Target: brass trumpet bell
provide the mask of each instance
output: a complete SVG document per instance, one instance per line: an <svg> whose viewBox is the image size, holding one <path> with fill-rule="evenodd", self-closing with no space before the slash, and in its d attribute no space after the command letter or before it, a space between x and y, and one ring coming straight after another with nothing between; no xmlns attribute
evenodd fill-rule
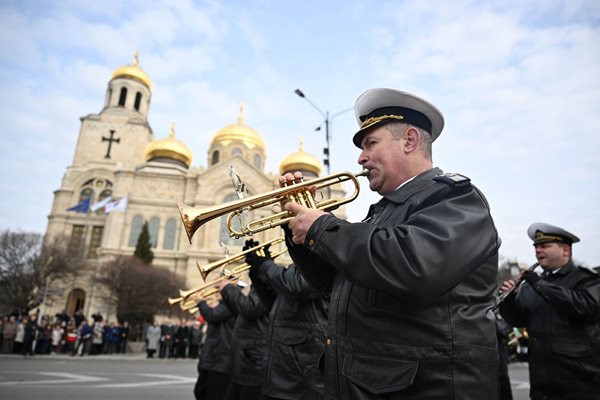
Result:
<svg viewBox="0 0 600 400"><path fill-rule="evenodd" d="M232 264L240 262L244 260L246 255L251 252L256 251L263 249L266 245L274 245L284 242L284 237L279 237L269 241L241 252L237 254L215 262L205 265L201 266L197 262L198 269L204 281L209 273L214 270L220 268L226 268Z"/></svg>
<svg viewBox="0 0 600 400"><path fill-rule="evenodd" d="M286 211L279 212L271 216L253 221L238 230L233 227L233 220L235 216L245 212L277 204L284 201L292 201L307 207L328 211L336 209L342 205L353 201L359 195L360 187L357 177L369 175L366 169L356 174L345 172L338 173L308 181L303 181L262 194L252 196L212 207L201 209L179 204L179 210L187 236L190 242L197 229L206 223L218 217L228 214L227 221L227 228L231 237L237 238L259 232L288 223L294 215ZM355 189L351 196L344 198L327 199L319 202L315 201L310 191L310 187L315 186L319 190L346 181L352 181Z"/></svg>

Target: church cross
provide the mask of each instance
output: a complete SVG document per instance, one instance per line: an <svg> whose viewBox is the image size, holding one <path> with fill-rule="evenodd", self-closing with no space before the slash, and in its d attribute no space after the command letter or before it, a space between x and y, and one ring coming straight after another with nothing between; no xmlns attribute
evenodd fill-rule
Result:
<svg viewBox="0 0 600 400"><path fill-rule="evenodd" d="M102 142L106 142L105 141L109 142L107 152L104 158L111 159L110 154L113 142L118 143L120 142L120 138L114 138L114 136L115 130L110 130L110 138L102 137Z"/></svg>

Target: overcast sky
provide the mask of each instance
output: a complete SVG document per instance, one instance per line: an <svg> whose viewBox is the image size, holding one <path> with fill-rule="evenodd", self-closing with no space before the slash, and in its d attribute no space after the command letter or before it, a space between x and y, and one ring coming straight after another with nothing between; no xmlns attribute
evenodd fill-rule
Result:
<svg viewBox="0 0 600 400"><path fill-rule="evenodd" d="M574 247L574 258L590 267L600 265L600 186L597 173L600 166L600 2L595 0L403 1L379 0L309 1L123 1L14 1L0 0L0 115L2 135L0 229L44 232L54 193L72 160L82 116L101 111L112 71L133 61L133 51L140 51L140 64L154 82L149 120L156 138L168 137L170 122L176 123L176 137L191 148L195 166L206 166L208 145L218 129L236 122L241 101L245 104L244 122L261 134L267 145L267 172L276 173L282 157L298 149L300 138L304 137L305 150L321 158L326 132L314 130L324 121L323 112L331 114L331 171L358 171L358 151L350 140L357 126L351 109L357 96L371 87L391 87L421 95L442 109L447 125L434 146L434 166L469 176L488 198L502 240L501 256L529 264L535 261L526 227L539 221L560 225L582 238ZM364 183L360 198L349 206L349 219L356 222L364 217L368 205L378 199ZM321 113L293 92L299 87Z"/></svg>

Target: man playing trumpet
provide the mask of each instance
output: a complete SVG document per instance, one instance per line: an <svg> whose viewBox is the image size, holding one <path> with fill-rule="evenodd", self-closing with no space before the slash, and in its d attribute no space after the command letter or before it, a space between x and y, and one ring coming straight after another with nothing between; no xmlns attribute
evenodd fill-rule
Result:
<svg viewBox="0 0 600 400"><path fill-rule="evenodd" d="M533 241L536 257L544 272L541 277L531 270L523 272L522 279L526 282L517 293L511 293L499 306L501 314L512 326L526 327L529 334L529 344L528 357L530 381L530 398L535 399L598 399L600 395L600 339L595 343L592 337L600 335L600 277L595 271L575 266L572 261L572 244L580 241L578 237L559 227L544 223L534 223L528 229L528 235ZM501 290L506 293L515 287L515 281L509 280L503 283Z"/></svg>
<svg viewBox="0 0 600 400"><path fill-rule="evenodd" d="M370 189L384 197L370 208L365 220L360 223L350 223L325 212L289 202L284 207L295 216L285 228L288 251L310 284L321 289L332 285L324 361L325 397L329 399L378 399L384 397L399 399L497 399L498 362L494 316L488 311L494 303L500 241L485 198L467 177L456 174L446 174L432 166L431 144L441 133L445 121L438 109L426 101L411 94L391 89L372 89L358 97L355 108L359 129L352 140L361 151L357 162L367 169ZM296 182L301 174L286 174L279 179L282 186Z"/></svg>

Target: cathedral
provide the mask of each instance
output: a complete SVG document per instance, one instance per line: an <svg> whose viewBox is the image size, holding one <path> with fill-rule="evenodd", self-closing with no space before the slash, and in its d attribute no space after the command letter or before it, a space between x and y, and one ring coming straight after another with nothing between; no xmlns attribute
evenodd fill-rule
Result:
<svg viewBox="0 0 600 400"><path fill-rule="evenodd" d="M304 151L301 142L298 151L283 157L278 172L265 172L266 144L260 134L244 123L243 108L239 113L236 123L229 124L213 134L204 165L193 164L192 151L176 137L176 130L172 124L168 135L155 135L148 121L152 92L152 82L148 74L141 68L136 54L133 63L117 68L108 83L102 110L97 114L90 114L81 118L81 125L72 163L67 168L59 188L55 192L47 228L47 238L64 234L84 249L86 262L83 271L72 282L62 282L63 295L48 298L45 304L47 315L64 309L71 314L80 309L86 316L98 311L115 321L114 301L101 289L92 284L92 279L105 262L115 257L133 255L144 222L148 223L154 257L151 267L167 269L185 278L187 289L204 283L197 267L225 258L224 247L232 254L240 252L245 238L235 239L226 234L226 215L215 218L196 231L190 245L177 205L182 203L200 210L217 208L222 204L239 198L229 175L232 167L242 179L248 195L267 193L278 188L278 178L283 172L300 170L308 177L317 177L321 171L321 161ZM256 241L264 242L281 235L280 229L270 229L253 235ZM261 218L272 214L274 210L261 208L251 212L245 218ZM334 194L344 194L340 185L333 187ZM79 204L92 205L82 210L72 206ZM287 254L277 261L288 265ZM336 213L341 217L346 217L342 206Z"/></svg>

